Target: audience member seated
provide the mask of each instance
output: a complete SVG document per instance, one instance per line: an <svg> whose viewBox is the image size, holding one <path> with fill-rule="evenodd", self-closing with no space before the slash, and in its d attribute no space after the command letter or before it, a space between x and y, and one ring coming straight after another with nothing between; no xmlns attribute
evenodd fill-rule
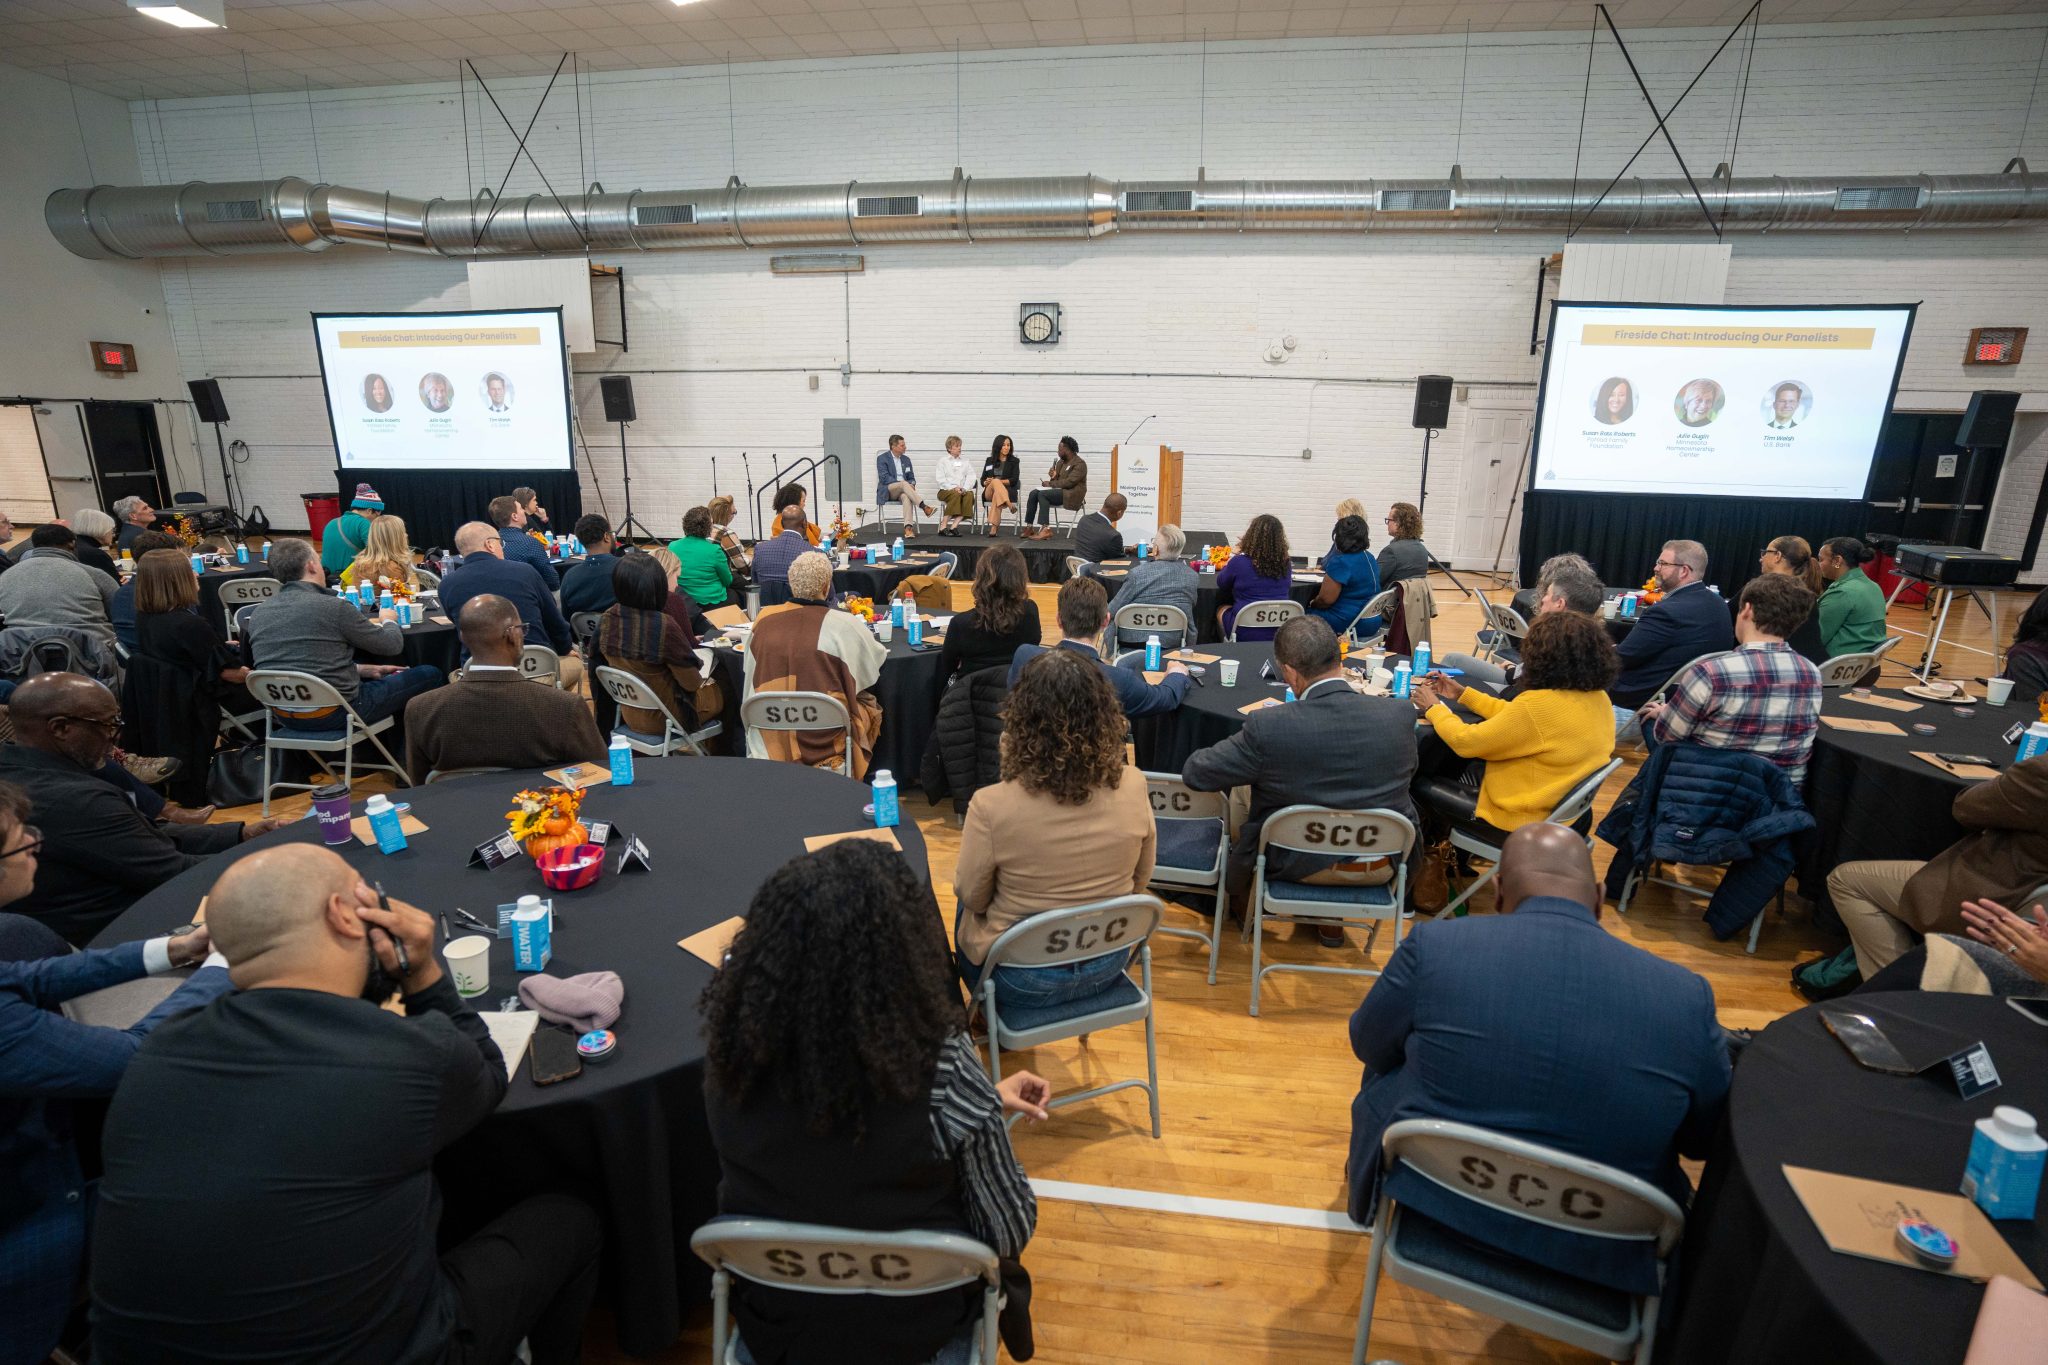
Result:
<svg viewBox="0 0 2048 1365"><path fill-rule="evenodd" d="M1233 901L1242 903L1254 875L1260 830L1274 812L1292 804L1315 804L1341 809L1387 809L1414 820L1408 789L1417 764L1414 725L1408 708L1395 698L1368 696L1351 688L1342 672L1336 635L1324 621L1302 616L1281 625L1274 641L1274 660L1284 682L1295 691L1296 703L1252 712L1236 734L1188 757L1181 777L1197 791L1229 791L1241 808L1226 871L1226 887ZM1317 884L1379 884L1391 878L1392 870L1382 858L1359 862L1276 847L1268 851L1268 880ZM1326 947L1344 943L1341 926L1325 926L1318 931Z"/></svg>
<svg viewBox="0 0 2048 1365"><path fill-rule="evenodd" d="M118 587L114 575L83 565L76 555L76 536L70 528L54 523L36 528L30 535L30 546L11 571L0 578L0 618L9 627L60 627L86 632L110 654L116 639L108 612Z"/></svg>
<svg viewBox="0 0 2048 1365"><path fill-rule="evenodd" d="M1035 1229L1036 1199L1009 1143L1005 1112L1043 1119L1049 1086L1023 1070L993 1086L971 1040L928 894L900 855L857 840L794 859L769 877L747 907L745 927L703 996L706 1116L719 1161L719 1214L883 1231L926 1230L970 1235L1004 1259L1007 1279ZM964 1362L981 1315L981 1286L906 1297L794 1293L735 1277L731 1298L743 1361L836 1362L851 1359ZM1010 1311L1021 1312L1029 1294L1014 1294Z"/></svg>
<svg viewBox="0 0 2048 1365"><path fill-rule="evenodd" d="M1169 661L1161 683L1150 683L1138 669L1121 667L1102 657L1097 647L1107 620L1107 596L1101 584L1092 577L1074 577L1062 584L1058 594L1056 610L1062 638L1052 649L1077 653L1096 663L1106 674L1126 716L1132 718L1177 710L1186 693L1190 680L1184 663ZM1033 643L1018 646L1009 665L1008 684L1014 690L1024 666L1047 649Z"/></svg>
<svg viewBox="0 0 2048 1365"><path fill-rule="evenodd" d="M458 527L454 544L463 561L443 579L438 595L442 608L453 619L458 619L462 606L472 597L486 592L506 598L519 611L530 642L547 646L561 656L561 675L565 689L576 690L583 674L567 621L551 587L531 565L508 559L503 552L507 542L533 541L521 532L504 532L476 521Z"/></svg>
<svg viewBox="0 0 2048 1365"><path fill-rule="evenodd" d="M118 588L108 607L109 617L119 644L132 652L136 647L136 598L137 586L134 574L130 576ZM176 550L189 566L189 558L176 538L164 532L144 531L133 538L127 546L134 562L138 565L148 553L158 550Z"/></svg>
<svg viewBox="0 0 2048 1365"><path fill-rule="evenodd" d="M663 609L693 648L705 637L719 633L719 628L710 622L701 606L686 592L680 589L681 562L666 546L654 546L643 552L661 566L669 592Z"/></svg>
<svg viewBox="0 0 2048 1365"><path fill-rule="evenodd" d="M115 543L117 525L113 517L95 508L81 508L70 517L71 527L77 537L75 552L80 563L100 571L119 581L119 570L111 550Z"/></svg>
<svg viewBox="0 0 2048 1365"><path fill-rule="evenodd" d="M1680 668L1701 656L1731 649L1735 643L1728 605L1703 582L1708 563L1705 547L1696 541L1674 540L1664 544L1652 572L1664 597L1646 610L1618 647L1619 672L1608 692L1615 707L1633 711L1650 699Z"/></svg>
<svg viewBox="0 0 2048 1365"><path fill-rule="evenodd" d="M712 498L706 505L712 521L713 539L726 553L729 565L736 580L743 581L751 574L751 560L748 552L731 526L736 510L733 498L722 494Z"/></svg>
<svg viewBox="0 0 2048 1365"><path fill-rule="evenodd" d="M859 618L828 606L832 583L832 563L824 554L813 551L798 555L787 567L790 601L760 610L744 650L744 699L763 693L805 691L829 694L847 708L853 726L853 754L847 756L844 730L805 732L747 730L748 757L792 761L842 772L849 756L854 779L866 780L870 756L882 722L881 706L871 693L889 651Z"/></svg>
<svg viewBox="0 0 2048 1365"><path fill-rule="evenodd" d="M679 626L665 609L672 597L664 570L652 555L635 552L621 556L613 571L614 605L605 612L599 623L598 652L604 664L625 671L655 692L686 731L716 718L723 705L716 684L706 679L688 627ZM620 707L621 724L638 735L660 737L666 724L658 713L641 707Z"/></svg>
<svg viewBox="0 0 2048 1365"><path fill-rule="evenodd" d="M70 1102L110 1096L139 1043L167 1019L202 1006L230 988L224 960L209 955L208 929L75 954L55 935L21 916L0 915L11 941L42 934L49 951L28 959L9 951L0 962L0 1113L0 1155L8 1171L9 1198L0 1203L0 1300L9 1306L0 1319L0 1361L42 1362L55 1348L81 1279L91 1205L74 1133ZM88 1025L67 1018L57 1007L81 995L202 961L207 965L126 1030ZM0 782L0 907L27 896L35 880L40 834L28 824L29 800L18 788Z"/></svg>
<svg viewBox="0 0 2048 1365"><path fill-rule="evenodd" d="M1913 946L1918 935L1964 932L1963 906L1976 901L2018 906L2048 881L2048 755L2011 765L1992 780L1964 788L1954 799L1951 816L1966 832L1963 838L1928 862L1876 860L1841 864L1828 875L1828 893L1853 942L1858 970L1867 981Z"/></svg>
<svg viewBox="0 0 2048 1365"><path fill-rule="evenodd" d="M1892 990L1922 990L1983 995L2041 997L2048 986L2048 904L2034 903L2028 917L1987 899L1961 906L1966 936L1941 933L1928 934L1920 945L1908 950L1857 988L1859 993Z"/></svg>
<svg viewBox="0 0 2048 1365"><path fill-rule="evenodd" d="M42 840L35 888L16 904L16 910L47 925L75 945L83 945L143 895L211 855L278 827L282 818L211 824L153 824L139 813L132 799L101 774L121 727L116 699L102 684L78 674L44 672L17 686L7 703L17 742L0 747L0 779L19 786L34 804Z"/></svg>
<svg viewBox="0 0 2048 1365"><path fill-rule="evenodd" d="M1362 500L1354 497L1342 499L1337 505L1335 515L1337 523L1341 524L1345 518L1354 516L1364 520L1366 516L1366 507ZM1332 547L1325 558L1338 552L1335 545L1335 530L1333 526L1332 539Z"/></svg>
<svg viewBox="0 0 2048 1365"><path fill-rule="evenodd" d="M1605 599L1605 587L1584 557L1566 552L1546 560L1539 570L1535 616L1563 610L1598 617ZM1526 670L1521 660L1519 642L1502 642L1502 654L1510 662L1497 662L1454 651L1439 656L1446 669L1455 668L1462 670L1464 685L1486 688L1510 699L1526 688Z"/></svg>
<svg viewBox="0 0 2048 1365"><path fill-rule="evenodd" d="M1381 590L1377 562L1370 551L1369 528L1362 517L1352 516L1339 521L1334 529L1332 551L1323 561L1324 580L1308 609L1339 633L1351 628L1355 615ZM1376 616L1357 622L1358 635L1369 636L1381 629L1382 619Z"/></svg>
<svg viewBox="0 0 2048 1365"><path fill-rule="evenodd" d="M444 973L428 913L375 892L330 849L291 843L236 861L211 888L206 922L239 990L149 1037L131 1061L105 1120L104 1165L91 1252L93 1358L104 1365L250 1360L511 1363L523 1338L536 1365L573 1363L597 1282L601 1226L589 1206L561 1194L530 1195L446 1251L438 1245L440 1198L432 1167L437 1155L492 1114L508 1088L506 1064L485 1026ZM404 1015L378 1007L402 990ZM197 1197L195 1172L209 1172Z"/></svg>
<svg viewBox="0 0 2048 1365"><path fill-rule="evenodd" d="M415 571L415 556L404 521L396 515L384 514L371 523L364 548L341 574L342 583L352 587L366 584L381 590L385 586L417 590L418 581Z"/></svg>
<svg viewBox="0 0 2048 1365"><path fill-rule="evenodd" d="M1388 544L1378 553L1377 563L1381 584L1386 587L1413 579L1427 579L1431 557L1422 541L1423 523L1420 511L1413 503L1397 502L1390 505L1384 524L1390 538Z"/></svg>
<svg viewBox="0 0 2048 1365"><path fill-rule="evenodd" d="M820 545L822 536L819 526L808 518L807 507L808 489L799 483L791 483L778 489L772 501L772 512L780 519L781 514L792 508L806 515L800 529L808 545L814 548Z"/></svg>
<svg viewBox="0 0 2048 1365"><path fill-rule="evenodd" d="M1161 525L1150 541L1150 558L1132 564L1108 606L1111 621L1120 609L1129 605L1170 606L1179 609L1189 624L1189 639L1176 632L1159 632L1163 648L1174 648L1193 643L1192 634L1197 625L1195 612L1200 579L1193 567L1182 558L1186 548L1185 535L1177 525Z"/></svg>
<svg viewBox="0 0 2048 1365"><path fill-rule="evenodd" d="M711 538L712 522L708 507L692 507L683 517L683 535L667 547L678 563L679 571L676 585L704 609L716 609L732 600L735 580L728 553Z"/></svg>
<svg viewBox="0 0 2048 1365"><path fill-rule="evenodd" d="M537 490L526 486L513 488L511 496L518 502L525 517L526 529L531 533L548 533L551 529L546 509L539 503Z"/></svg>
<svg viewBox="0 0 2048 1365"><path fill-rule="evenodd" d="M1818 669L1788 645L1790 634L1811 615L1815 597L1790 576L1765 574L1747 583L1740 594L1735 630L1739 648L1692 664L1675 681L1667 701L1644 708L1645 731L1657 743L1693 742L1707 747L1760 753L1784 769L1794 786L1802 785L1818 724L1822 693Z"/></svg>
<svg viewBox="0 0 2048 1365"><path fill-rule="evenodd" d="M369 483L359 482L347 511L327 523L322 534L319 559L325 573L336 581L366 546L371 525L384 512L384 502Z"/></svg>
<svg viewBox="0 0 2048 1365"><path fill-rule="evenodd" d="M151 528L158 519L157 512L140 496L128 496L116 501L113 506L113 514L121 523L117 531L116 550L130 550L139 559L141 551L133 549L135 538Z"/></svg>
<svg viewBox="0 0 2048 1365"><path fill-rule="evenodd" d="M1026 522L1037 529L1024 532L1031 539L1046 539L1053 536L1054 508L1077 513L1086 503L1088 465L1080 456L1078 442L1071 436L1061 436L1058 445L1058 455L1041 486L1031 491L1027 499Z"/></svg>
<svg viewBox="0 0 2048 1365"><path fill-rule="evenodd" d="M1815 611L1827 657L1874 651L1888 637L1884 591L1863 573L1861 566L1874 558L1874 553L1858 539L1837 536L1824 542L1815 558L1821 577L1828 582Z"/></svg>
<svg viewBox="0 0 2048 1365"><path fill-rule="evenodd" d="M534 568L551 594L559 587L558 573L543 542L527 531L526 513L515 498L506 495L491 500L486 517L499 534L501 557L509 562L522 563Z"/></svg>
<svg viewBox="0 0 2048 1365"><path fill-rule="evenodd" d="M1763 573L1791 577L1817 599L1826 586L1807 542L1802 537L1787 535L1772 540L1759 555L1759 566ZM1824 663L1830 657L1822 637L1817 612L1810 612L1802 625L1787 638L1787 643L1803 657L1816 664Z"/></svg>
<svg viewBox="0 0 2048 1365"><path fill-rule="evenodd" d="M1003 719L1001 783L975 792L963 823L955 878L957 958L962 978L974 989L991 945L1006 930L1035 914L1146 891L1155 862L1156 831L1144 775L1125 761L1126 721L1102 670L1071 654L1054 649L1031 659L1010 689ZM999 1009L1054 1006L1095 994L1127 968L1129 952L1047 967L997 967L994 978Z"/></svg>
<svg viewBox="0 0 2048 1365"><path fill-rule="evenodd" d="M205 805L209 761L215 745L223 705L233 714L249 713L254 704L242 686L249 671L223 634L219 621L199 614L199 585L188 558L177 550L151 550L137 560L135 607L137 644L129 668L127 719L138 740L152 751L178 755L183 765L172 781L171 793L178 801L197 807ZM139 660L154 660L172 670L173 685L163 695L141 698L135 692L145 671ZM154 723L145 722L144 711L153 711Z"/></svg>
<svg viewBox="0 0 2048 1365"><path fill-rule="evenodd" d="M586 550L584 560L562 572L559 605L566 619L587 612L601 613L613 604L612 571L619 559L618 546L606 517L588 513L576 521L572 532Z"/></svg>
<svg viewBox="0 0 2048 1365"><path fill-rule="evenodd" d="M1634 1293L1658 1293L1654 1249L1646 1242L1582 1236L1500 1212L1449 1193L1407 1168L1382 1169L1382 1133L1395 1122L1418 1117L1468 1123L1612 1166L1652 1183L1685 1207L1692 1192L1677 1158L1705 1156L1731 1081L1729 1053L1705 979L1604 932L1598 921L1600 900L1585 840L1561 826L1539 823L1518 829L1505 845L1499 871L1501 914L1419 922L1394 954L1349 1023L1353 1050L1367 1068L1352 1108L1349 1214L1369 1227L1383 1192L1406 1210L1484 1244L1596 1284Z"/></svg>
<svg viewBox="0 0 2048 1365"><path fill-rule="evenodd" d="M1072 532L1076 555L1092 564L1127 557L1130 551L1116 527L1127 508L1127 499L1121 493L1110 493L1098 509L1079 518ZM1020 530L1020 534L1031 534Z"/></svg>
<svg viewBox="0 0 2048 1365"><path fill-rule="evenodd" d="M1571 789L1613 756L1613 713L1605 695L1616 668L1615 648L1599 621L1574 611L1542 613L1531 626L1522 648L1522 687L1512 699L1503 699L1435 672L1413 682L1410 701L1447 747L1462 758L1485 760L1478 788L1440 776L1427 779L1417 788L1435 838L1455 824L1494 844L1523 825L1544 820ZM1469 722L1452 709L1451 702L1478 716Z"/></svg>
<svg viewBox="0 0 2048 1365"><path fill-rule="evenodd" d="M771 538L756 543L753 553L753 573L763 592L763 605L771 605L771 585L775 585L773 592L787 591L790 566L797 558L811 550L812 542L806 538L807 525L802 508L792 505L778 513L780 531Z"/></svg>
<svg viewBox="0 0 2048 1365"><path fill-rule="evenodd" d="M2012 645L2007 651L2005 668L2000 676L2012 680L2014 684L2011 701L2021 705L2037 703L2048 687L2048 589L2043 589L2023 613L2015 629Z"/></svg>
<svg viewBox="0 0 2048 1365"><path fill-rule="evenodd" d="M1269 514L1253 516L1233 555L1217 573L1218 624L1222 635L1229 637L1239 608L1252 601L1290 599L1292 587L1292 570L1288 540L1279 519ZM1272 640L1272 629L1248 629L1237 637L1242 640Z"/></svg>
<svg viewBox="0 0 2048 1365"><path fill-rule="evenodd" d="M1026 565L1020 551L1012 545L995 544L977 558L971 590L973 607L955 616L947 628L941 649L939 669L942 681L949 682L958 675L994 667L1007 667L1021 646L1039 644L1042 636L1038 607L1030 596Z"/></svg>
<svg viewBox="0 0 2048 1365"><path fill-rule="evenodd" d="M405 714L407 767L416 782L424 782L429 772L481 767L532 769L584 762L605 763L608 749L588 706L579 695L527 680L519 667L526 631L516 609L503 597L484 593L466 601L457 623L470 661L450 685L411 699Z"/></svg>
<svg viewBox="0 0 2048 1365"><path fill-rule="evenodd" d="M288 538L274 542L270 564L282 587L273 597L255 606L246 619L243 635L244 654L256 668L308 672L332 685L366 724L402 713L409 699L447 681L441 669L431 665L402 666L356 663L356 651L391 657L403 652L403 634L397 623L376 620L328 590L310 541ZM291 729L338 733L347 727L346 717L339 709L324 715L293 713L288 723ZM445 609L460 610L444 596Z"/></svg>

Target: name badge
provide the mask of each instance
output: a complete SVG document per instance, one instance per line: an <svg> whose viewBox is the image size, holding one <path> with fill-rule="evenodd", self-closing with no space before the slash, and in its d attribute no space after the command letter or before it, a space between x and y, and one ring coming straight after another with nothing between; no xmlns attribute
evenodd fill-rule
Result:
<svg viewBox="0 0 2048 1365"><path fill-rule="evenodd" d="M1931 1073L1953 1082L1962 1100L1971 1100L2000 1087L2002 1081L1985 1044L1980 1041L1958 1051L1923 1069L1922 1074Z"/></svg>
<svg viewBox="0 0 2048 1365"><path fill-rule="evenodd" d="M608 844L612 831L612 825L608 821L594 820L587 823L587 842L600 846Z"/></svg>
<svg viewBox="0 0 2048 1365"><path fill-rule="evenodd" d="M615 873L620 874L634 870L651 871L651 852L638 836L624 835L625 841Z"/></svg>
<svg viewBox="0 0 2048 1365"><path fill-rule="evenodd" d="M475 847L466 866L473 868L494 869L519 853L521 847L508 830Z"/></svg>

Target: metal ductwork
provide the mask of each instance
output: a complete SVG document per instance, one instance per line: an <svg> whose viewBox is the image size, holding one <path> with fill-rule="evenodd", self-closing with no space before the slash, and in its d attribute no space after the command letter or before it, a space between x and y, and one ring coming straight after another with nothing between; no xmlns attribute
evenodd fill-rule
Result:
<svg viewBox="0 0 2048 1365"><path fill-rule="evenodd" d="M564 202L542 194L521 199L429 200L290 179L60 190L46 200L45 219L58 242L87 260L317 251L344 244L455 258L493 258L718 248L844 248L886 243L1090 238L1116 232L1564 231L1573 226L1599 233L1700 233L1708 230L1691 186L1684 180L1624 179L1602 198L1597 183L1557 179L1296 181L1220 180L1114 182L1091 176L970 178L957 171L951 179L753 187L734 180L719 188L605 193L600 184ZM2048 220L2048 180L2017 163L2002 175L1711 179L1698 187L1708 210L1726 232L2011 228Z"/></svg>

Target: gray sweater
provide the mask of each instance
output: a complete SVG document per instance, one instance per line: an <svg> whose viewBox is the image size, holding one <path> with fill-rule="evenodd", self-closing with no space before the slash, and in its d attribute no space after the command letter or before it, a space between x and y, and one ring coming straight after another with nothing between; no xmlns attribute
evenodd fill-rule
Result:
<svg viewBox="0 0 2048 1365"><path fill-rule="evenodd" d="M1113 621L1116 610L1131 604L1174 606L1184 613L1193 629L1196 625L1196 603L1199 584L1198 576L1188 564L1179 560L1148 560L1143 563L1133 565L1108 606Z"/></svg>
<svg viewBox="0 0 2048 1365"><path fill-rule="evenodd" d="M1429 569L1429 555L1424 543L1417 539L1400 538L1392 540L1378 552L1377 558L1382 588L1404 580L1427 577Z"/></svg>
<svg viewBox="0 0 2048 1365"><path fill-rule="evenodd" d="M255 668L308 672L332 684L346 700L354 701L360 684L355 655L358 649L374 655L399 655L403 648L403 633L396 623L380 623L364 616L358 608L313 583L302 581L284 585L274 597L256 606L247 619L247 642Z"/></svg>
<svg viewBox="0 0 2048 1365"><path fill-rule="evenodd" d="M0 618L9 626L62 626L88 631L103 639L110 654L115 638L108 610L119 585L103 571L81 564L71 552L50 546L27 550L13 568L0 577Z"/></svg>

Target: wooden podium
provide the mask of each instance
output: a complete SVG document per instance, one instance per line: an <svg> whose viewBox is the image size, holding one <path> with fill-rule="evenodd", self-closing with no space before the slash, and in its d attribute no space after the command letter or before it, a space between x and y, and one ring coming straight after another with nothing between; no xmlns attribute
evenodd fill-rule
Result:
<svg viewBox="0 0 2048 1365"><path fill-rule="evenodd" d="M1161 524L1181 524L1183 453L1160 444L1156 454L1139 448L1127 455L1117 445L1111 448L1110 493L1123 493L1128 504L1119 528L1127 543L1149 538Z"/></svg>

